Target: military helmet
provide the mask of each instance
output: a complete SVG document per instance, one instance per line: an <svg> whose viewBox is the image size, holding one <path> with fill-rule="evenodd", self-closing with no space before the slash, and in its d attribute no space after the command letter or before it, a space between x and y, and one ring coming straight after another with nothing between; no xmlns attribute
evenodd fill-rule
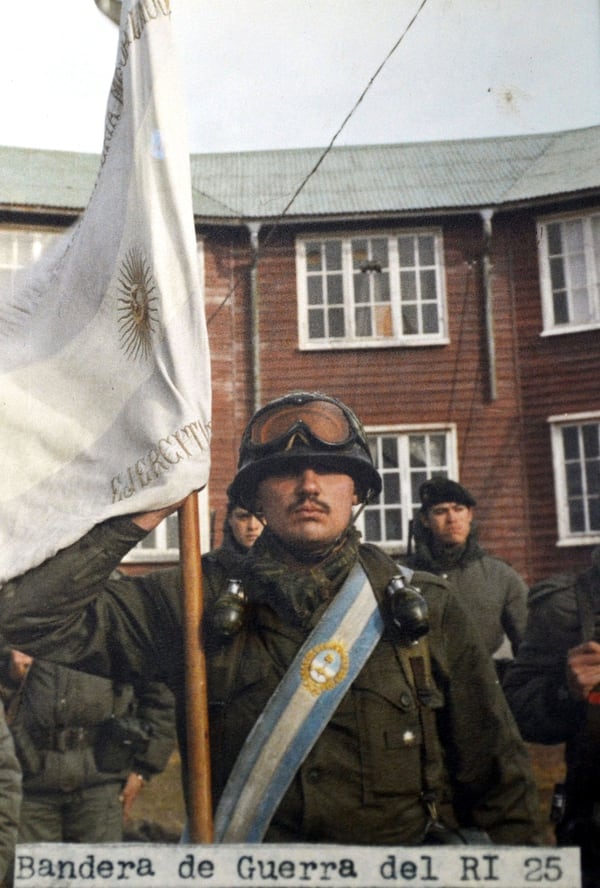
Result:
<svg viewBox="0 0 600 888"><path fill-rule="evenodd" d="M246 427L241 441L237 473L228 491L229 496L244 504L246 508L252 510L258 485L262 479L307 461L332 471L346 473L354 479L359 496L364 502L379 494L382 486L381 478L374 466L365 432L356 415L338 399L319 392L295 391L270 402L256 412Z"/></svg>

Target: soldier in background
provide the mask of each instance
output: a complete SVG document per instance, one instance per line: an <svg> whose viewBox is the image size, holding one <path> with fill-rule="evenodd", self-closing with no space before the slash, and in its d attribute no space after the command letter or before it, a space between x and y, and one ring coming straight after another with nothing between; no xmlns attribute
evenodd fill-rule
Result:
<svg viewBox="0 0 600 888"><path fill-rule="evenodd" d="M555 825L558 845L578 845L582 851L582 870L584 888L596 888L600 883L600 546L592 552L592 566L583 573L555 575L534 585L529 593L529 615L525 636L514 663L508 669L504 682L505 694L524 738L528 742L547 744L565 744L566 782L556 787L551 815Z"/></svg>
<svg viewBox="0 0 600 888"><path fill-rule="evenodd" d="M509 564L483 549L478 542L474 516L475 499L470 491L455 481L441 476L435 476L422 484L419 491L421 510L411 525L416 551L406 557L405 563L415 569L426 570L445 578L459 594L466 609L476 616L476 624L487 650L495 659L497 671L501 676L511 653L516 654L525 630L527 615L527 587L524 581Z"/></svg>
<svg viewBox="0 0 600 888"><path fill-rule="evenodd" d="M122 840L124 820L129 818L133 804L147 780L164 769L175 746L174 697L164 684L141 681L135 691L133 686L72 670L51 662L35 659L17 650L5 649L0 662L3 695L7 703L11 731L23 773L23 799L18 836L19 842L117 842Z"/></svg>

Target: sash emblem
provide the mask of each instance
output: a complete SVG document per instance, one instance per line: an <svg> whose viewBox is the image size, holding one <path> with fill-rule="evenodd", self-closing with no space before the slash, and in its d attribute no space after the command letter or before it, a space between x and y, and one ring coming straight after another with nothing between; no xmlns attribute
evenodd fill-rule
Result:
<svg viewBox="0 0 600 888"><path fill-rule="evenodd" d="M306 653L300 668L302 685L315 696L333 688L343 680L348 670L348 653L344 644L338 641L328 641L312 648Z"/></svg>

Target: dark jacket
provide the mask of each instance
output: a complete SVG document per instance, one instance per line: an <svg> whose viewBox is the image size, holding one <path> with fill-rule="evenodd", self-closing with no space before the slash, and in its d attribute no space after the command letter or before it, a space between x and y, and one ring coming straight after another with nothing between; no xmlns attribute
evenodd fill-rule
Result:
<svg viewBox="0 0 600 888"><path fill-rule="evenodd" d="M272 821L266 840L386 844L418 842L427 818L421 798L423 739L414 693L403 672L391 637L385 634L296 775ZM126 519L114 519L96 527L85 538L42 566L5 586L0 597L0 621L12 644L39 655L75 660L79 666L128 682L146 674L170 683L182 707L182 623L179 569L117 580L107 579L113 567L143 534ZM458 601L443 580L423 575L416 577L430 605L429 642L436 688L429 702L434 708L438 733L430 764L443 812L450 818L487 830L496 842L528 843L538 840L537 797L524 747L495 678L493 668ZM251 606L247 625L241 636L241 651L234 650L240 643L206 634L209 701L214 714L211 720L213 785L217 798L245 738L297 650L344 578L328 576L326 562L291 578L302 601L277 593L276 585L291 573L281 566L279 579L268 571L269 534L265 531L251 550L244 579ZM373 547L361 546L358 554L379 596L397 569L393 562ZM205 585L208 628L212 605L222 590L213 586L208 565ZM309 587L318 595L310 607L306 604Z"/></svg>
<svg viewBox="0 0 600 888"><path fill-rule="evenodd" d="M527 619L527 587L524 581L508 563L484 550L478 543L476 527L472 529L465 545L445 554L436 552L429 529L425 528L417 517L414 522L414 536L415 552L403 561L410 567L431 572L444 577L460 595L465 608L473 615L486 648L492 656L503 644L504 634L508 638L514 655L518 649L524 633Z"/></svg>
<svg viewBox="0 0 600 888"><path fill-rule="evenodd" d="M21 770L15 754L12 737L6 723L3 706L0 702L0 884L13 861L21 806Z"/></svg>
<svg viewBox="0 0 600 888"><path fill-rule="evenodd" d="M585 640L576 594L577 576L563 573L534 584L528 598L529 614L525 636L516 658L505 676L504 690L524 739L530 742L548 744L567 743L570 747L580 730L585 708L583 704L570 697L566 681L566 662L568 650ZM594 571L586 571L585 576L591 577L596 573L600 582L600 576ZM597 601L600 607L600 594Z"/></svg>
<svg viewBox="0 0 600 888"><path fill-rule="evenodd" d="M588 705L572 697L567 686L566 665L568 651L587 640L600 640L600 564L578 575L569 574L557 575L536 584L530 591L528 624L524 639L515 661L509 668L504 678L504 691L524 739L533 743L554 744L565 743L566 773L561 815L555 818L558 844L579 845L582 849L582 868L586 885L598 885L600 878L600 833L597 810L600 805L600 723L597 705L590 707L592 733L588 735L587 723Z"/></svg>
<svg viewBox="0 0 600 888"><path fill-rule="evenodd" d="M49 661L35 658L19 688L13 685L11 694L7 660L5 657L2 672L4 689L9 695L14 714L10 726L23 772L23 789L25 793L72 792L80 788L109 783L121 783L132 770L147 778L163 770L175 745L175 708L173 695L165 685L158 682L140 682L135 691L131 684L113 682L105 678L71 669ZM114 727L132 725L131 737L123 745Z"/></svg>

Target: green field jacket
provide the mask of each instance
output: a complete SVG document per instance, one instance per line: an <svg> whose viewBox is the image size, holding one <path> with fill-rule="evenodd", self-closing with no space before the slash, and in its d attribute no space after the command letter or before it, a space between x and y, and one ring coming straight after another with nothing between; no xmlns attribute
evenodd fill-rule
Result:
<svg viewBox="0 0 600 888"><path fill-rule="evenodd" d="M134 681L142 677L167 682L178 699L180 716L183 708L183 670L182 597L178 568L136 577L110 578L114 567L143 534L126 517L99 524L88 535L41 566L5 585L0 594L0 623L11 644L37 656L60 658L63 662L122 681ZM271 822L266 841L297 841L360 844L413 844L419 842L427 820L423 800L423 740L421 716L412 685L404 674L391 633L385 633L298 771ZM430 616L429 644L435 687L428 703L434 710L438 736L428 750L430 783L435 784L440 807L448 822L478 826L499 843L526 844L538 842L538 802L527 754L496 679L494 669L458 599L442 579L418 573L413 577L428 601ZM205 639L210 719L213 788L216 801L243 742L325 605L319 605L304 626L288 621L268 589L248 586L249 616L243 631L232 639L223 639L210 630L213 603L223 591L224 576L205 559ZM377 596L382 594L397 566L374 547L359 546L358 554ZM186 754L182 731L180 739L184 761Z"/></svg>

